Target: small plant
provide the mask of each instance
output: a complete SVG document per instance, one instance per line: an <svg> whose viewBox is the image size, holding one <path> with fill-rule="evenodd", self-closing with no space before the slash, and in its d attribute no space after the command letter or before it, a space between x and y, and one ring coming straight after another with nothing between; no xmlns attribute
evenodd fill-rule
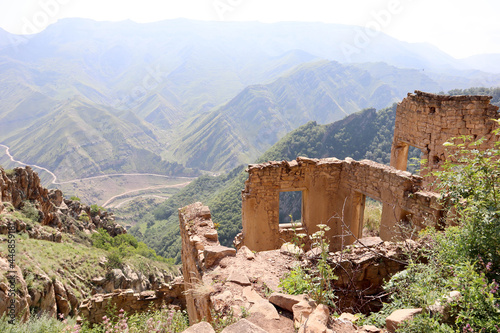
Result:
<svg viewBox="0 0 500 333"><path fill-rule="evenodd" d="M90 207L90 212L92 215L97 214L100 212L105 212L106 210L106 209L96 204L92 204Z"/></svg>
<svg viewBox="0 0 500 333"><path fill-rule="evenodd" d="M81 221L86 223L90 221L90 219L87 213L86 212L82 212L78 218Z"/></svg>
<svg viewBox="0 0 500 333"><path fill-rule="evenodd" d="M333 269L328 262L329 246L329 241L326 237L326 233L330 228L324 224L318 224L320 230L316 232L311 236L312 248L316 248L320 250L318 261L314 265L307 261L305 267L298 265L288 273L279 285L290 294L297 294L306 293L319 304L327 304L334 307L333 299L336 299L331 285L331 281L339 278L333 274Z"/></svg>
<svg viewBox="0 0 500 333"><path fill-rule="evenodd" d="M274 292L271 288L270 289L264 281L262 284L264 294L266 298L270 298L268 297Z"/></svg>
<svg viewBox="0 0 500 333"><path fill-rule="evenodd" d="M221 332L224 328L228 326L237 322L240 318L234 315L232 307L228 310L224 311L214 311L213 309L211 313L212 317L212 326L217 333Z"/></svg>
<svg viewBox="0 0 500 333"><path fill-rule="evenodd" d="M21 210L24 216L33 221L38 222L39 218L39 212L35 205L29 201L28 202L27 200L23 202L23 206Z"/></svg>
<svg viewBox="0 0 500 333"><path fill-rule="evenodd" d="M306 274L303 268L299 265L297 265L289 272L285 276L281 281L279 285L281 287L289 294L293 295L297 295L307 293L309 289L309 285L306 279Z"/></svg>
<svg viewBox="0 0 500 333"><path fill-rule="evenodd" d="M82 200L77 196L74 195L70 197L70 200L75 201L81 202L80 201Z"/></svg>

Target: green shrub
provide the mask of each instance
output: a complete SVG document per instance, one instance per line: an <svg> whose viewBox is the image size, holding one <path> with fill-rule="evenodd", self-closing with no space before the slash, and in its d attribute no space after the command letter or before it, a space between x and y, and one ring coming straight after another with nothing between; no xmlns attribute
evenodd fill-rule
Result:
<svg viewBox="0 0 500 333"><path fill-rule="evenodd" d="M93 246L106 250L109 250L113 245L113 239L105 229L101 228L99 228L96 233L91 234L91 238Z"/></svg>
<svg viewBox="0 0 500 333"><path fill-rule="evenodd" d="M100 212L104 212L107 210L104 207L100 206L96 205L98 204L93 204L90 206L90 210L91 214L98 214Z"/></svg>
<svg viewBox="0 0 500 333"><path fill-rule="evenodd" d="M35 205L35 204L29 201L24 201L23 204L21 211L24 216L33 221L38 222L39 218L39 212Z"/></svg>
<svg viewBox="0 0 500 333"><path fill-rule="evenodd" d="M108 253L106 257L107 259L107 265L108 267L113 269L118 268L122 268L123 264L123 256L121 252L117 249L115 248L111 248Z"/></svg>
<svg viewBox="0 0 500 333"><path fill-rule="evenodd" d="M302 294L307 292L309 286L306 280L306 274L300 265L297 265L289 272L285 275L281 282L279 286L283 288L286 293L293 295L297 295Z"/></svg>
<svg viewBox="0 0 500 333"><path fill-rule="evenodd" d="M138 242L134 236L130 234L123 234L112 237L109 234L104 228L99 228L96 233L92 234L91 238L93 246L109 251L111 256L112 266L120 267L124 258L135 254L152 260L163 262L174 265L174 260L161 257L157 255L155 251L142 242Z"/></svg>
<svg viewBox="0 0 500 333"><path fill-rule="evenodd" d="M333 272L333 268L328 264L329 246L329 241L324 234L330 229L326 224L318 224L320 230L311 235L312 248L320 248L320 254L317 263L313 264L309 262L306 263L305 267L297 266L288 274L284 278L279 285L289 293L294 294L307 293L315 301L319 304L326 304L334 306L333 300L336 299L331 285L331 281L338 278ZM296 241L296 246L300 247L301 244L298 243L298 238L294 238Z"/></svg>
<svg viewBox="0 0 500 333"><path fill-rule="evenodd" d="M426 254L426 264L411 262L406 270L393 276L385 286L390 295L391 303L385 304L381 312L364 319L362 323L379 322L380 318L389 315L395 308L418 307L426 308L438 301L444 304L443 298L455 289L461 293L461 299L451 304L450 314L453 320L445 323L437 316L433 316L423 313L399 328L398 332L498 332L500 327L500 296L498 291L500 278L500 156L497 142L494 148L481 151L475 148L483 141L472 142L466 137L461 137L446 145L459 149L448 159L455 162L445 162L443 171L432 173L439 178L439 186L445 204L448 209L448 216L454 226L450 226L443 232L428 230L422 234L429 240L430 248Z"/></svg>
<svg viewBox="0 0 500 333"><path fill-rule="evenodd" d="M464 257L484 267L489 266L487 274L490 280L495 279L500 281L500 152L497 148L499 142L491 149L480 151L475 147L483 141L481 140L471 143L468 137L461 137L458 144L446 143L459 148L458 152L451 157L458 163L445 163L443 172L434 173L441 179L439 186L442 190L447 206L455 211L454 222L460 226L458 237L453 238L455 248L450 252L443 248L444 260L447 256L454 255L453 260Z"/></svg>

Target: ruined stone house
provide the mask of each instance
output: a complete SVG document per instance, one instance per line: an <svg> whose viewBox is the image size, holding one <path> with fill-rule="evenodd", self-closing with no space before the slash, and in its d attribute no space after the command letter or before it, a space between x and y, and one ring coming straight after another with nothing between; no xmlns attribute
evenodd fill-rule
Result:
<svg viewBox="0 0 500 333"><path fill-rule="evenodd" d="M299 158L295 161L271 162L248 166L249 177L242 192L242 226L241 244L255 251L276 249L291 239L294 228L306 232L310 235L319 230L317 224L327 224L330 228L327 235L331 240L332 250L337 250L361 237L366 196L381 202L383 206L380 235L383 240L396 238L398 222L410 220L418 227L437 224L443 216L442 208L438 201L440 195L431 191L433 178L414 175L406 171L409 145L421 149L426 173L440 169L443 163L450 155L442 144L451 138L467 135L473 139L486 138L480 148L492 147L498 137L493 134L495 119L499 119L498 107L491 105L489 96L443 96L416 91L398 103L390 167L369 160L355 161L349 158L342 161L334 158L319 159ZM300 191L302 195L302 220L300 225L279 224L279 193L287 191Z"/></svg>

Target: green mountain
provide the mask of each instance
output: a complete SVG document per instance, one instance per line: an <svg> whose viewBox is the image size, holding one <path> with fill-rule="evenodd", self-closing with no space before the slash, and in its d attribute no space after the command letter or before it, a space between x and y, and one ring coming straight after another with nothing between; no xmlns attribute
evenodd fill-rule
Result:
<svg viewBox="0 0 500 333"><path fill-rule="evenodd" d="M229 102L210 113L201 115L183 128L177 140L172 143L173 158L182 161L186 166L209 170L227 170L239 164L252 162L287 133L311 120L321 123L331 123L366 107L382 108L397 101L416 88L437 92L441 88L438 83L416 70L408 69L401 69L381 63L350 65L343 65L337 62L321 61L302 65L269 84L249 86Z"/></svg>
<svg viewBox="0 0 500 333"><path fill-rule="evenodd" d="M311 120L321 123L329 123L365 107L383 108L402 98L406 92L416 89L437 92L456 82L455 88L469 88L468 83L486 79L492 85L500 83L500 76L471 70L462 63L429 45L404 43L381 33L359 52L347 54L345 48L351 45L358 27L317 23L202 22L182 19L143 24L131 22L97 22L86 19L63 19L28 38L0 31L0 143L11 144L17 159L52 168L69 159L64 149L55 150L53 145L42 142L50 157L41 157L34 147L35 141L21 143L21 138L43 138L29 134L33 129L46 135L51 128L44 128L54 111L73 107L67 101L76 97L95 110L108 110L113 116L114 127L125 139L103 139L107 146L100 149L75 149L71 163L64 163L64 176L81 176L99 172L163 170L156 159L159 155L166 160L205 170L228 170L240 164L253 161L287 133ZM140 139L128 138L128 133L139 133L127 123L117 124L124 119L115 110L130 111L138 118L128 120L137 126L148 125L154 136L146 134ZM89 127L79 145L87 147L94 141ZM102 156L102 152L109 152L119 160L113 163ZM120 154L121 145L126 145L125 152ZM65 141L52 135L53 141ZM59 127L59 133L68 132Z"/></svg>
<svg viewBox="0 0 500 333"><path fill-rule="evenodd" d="M130 111L113 112L112 108L98 107L79 98L75 98L62 103L52 112L39 119L32 125L26 129L20 131L3 141L11 148L11 152L16 156L22 156L27 163L38 164L45 166L64 179L82 177L114 172L150 172L170 175L174 171L181 174L195 174L190 170L177 171L179 166L175 163L168 163L160 158L162 133L149 127L147 123L142 121Z"/></svg>

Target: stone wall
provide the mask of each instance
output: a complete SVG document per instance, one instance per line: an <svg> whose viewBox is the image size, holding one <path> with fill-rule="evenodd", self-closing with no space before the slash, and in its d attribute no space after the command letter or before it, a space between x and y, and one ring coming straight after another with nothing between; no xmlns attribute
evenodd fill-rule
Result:
<svg viewBox="0 0 500 333"><path fill-rule="evenodd" d="M492 132L496 125L493 119L500 119L498 107L490 104L491 96L450 96L438 95L415 91L414 95L409 93L407 97L400 102L397 106L394 136L391 153L391 166L401 170L406 170L407 165L408 147L413 146L419 148L422 152L422 158L428 162L423 165L426 173L439 170L444 161L449 159L449 154L443 144L452 138L467 135L474 140L485 137L485 141L477 149L486 149L494 146L494 142L499 139ZM424 181L429 184L435 179L428 177Z"/></svg>
<svg viewBox="0 0 500 333"><path fill-rule="evenodd" d="M442 216L441 208L437 201L438 195L434 193L421 191L423 181L421 177L368 160L356 161L349 158L342 161L334 158L322 159L311 159L300 157L295 161L272 162L256 165L250 165L247 170L249 177L242 192L242 244L255 251L276 249L289 239L289 228L279 225L279 193L286 191L302 191L302 226L309 235L319 230L317 224L327 224L330 228L327 235L331 240L331 250L337 250L361 237L363 222L364 206L366 195L381 202L388 208L384 210L380 234L383 239L391 239L395 234L395 223L401 220L410 219L416 226L427 224L435 225Z"/></svg>
<svg viewBox="0 0 500 333"><path fill-rule="evenodd" d="M89 322L93 324L102 322L105 315L109 316L111 309L116 309L116 311L123 309L128 314L132 314L144 312L153 309L158 309L163 305L179 309L185 307L185 299L183 294L184 288L183 280L180 280L170 284L163 283L158 289L140 292L136 292L132 289L116 289L113 293L101 294L96 294L81 304L79 310L79 315L85 317Z"/></svg>
<svg viewBox="0 0 500 333"><path fill-rule="evenodd" d="M212 322L211 311L212 306L210 298L211 286L204 285L203 280L203 275L205 271L213 266L226 256L234 256L236 253L235 249L225 247L220 245L217 232L211 218L211 213L207 206L204 206L199 202L187 206L179 209L180 232L182 241L181 257L182 263L182 270L185 283L185 289L186 305L190 323L193 324L203 320Z"/></svg>

